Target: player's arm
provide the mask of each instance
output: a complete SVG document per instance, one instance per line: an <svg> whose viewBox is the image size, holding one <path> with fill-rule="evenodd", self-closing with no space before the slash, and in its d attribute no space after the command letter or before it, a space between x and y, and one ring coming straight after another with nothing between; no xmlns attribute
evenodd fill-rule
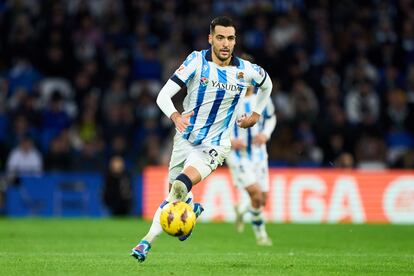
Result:
<svg viewBox="0 0 414 276"><path fill-rule="evenodd" d="M238 138L232 138L231 141L231 146L233 150L244 150L246 148L246 144L244 143L242 139Z"/></svg>
<svg viewBox="0 0 414 276"><path fill-rule="evenodd" d="M268 98L270 97L273 85L272 86L272 81L270 79L265 72L265 76L262 82L256 87L260 87L260 91L257 93L255 106L253 107L253 111L250 116L245 115L241 116L237 123L242 128L247 128L251 127L257 123L260 118L261 115L266 106Z"/></svg>
<svg viewBox="0 0 414 276"><path fill-rule="evenodd" d="M271 136L271 135L275 128L277 123L277 119L275 114L274 114L269 118L265 121L265 123L264 128L262 132L267 138L267 141Z"/></svg>
<svg viewBox="0 0 414 276"><path fill-rule="evenodd" d="M189 120L193 113L193 112L186 113L180 114L175 107L171 99L174 95L180 91L182 87L188 83L193 77L195 73L197 67L198 61L198 56L196 52L192 52L186 59L182 64L174 73L161 90L156 100L157 104L166 116L170 118L174 123L176 128L179 132L183 132L190 123Z"/></svg>
<svg viewBox="0 0 414 276"><path fill-rule="evenodd" d="M189 119L193 114L193 112L185 114L180 114L175 107L173 103L171 98L181 90L181 86L177 84L177 83L170 79L163 87L159 93L156 100L157 104L164 114L171 119L174 123L176 128L179 132L183 132L189 124Z"/></svg>
<svg viewBox="0 0 414 276"><path fill-rule="evenodd" d="M272 133L273 132L275 128L277 123L277 119L274 110L274 106L270 98L269 97L268 104L265 110L263 115L261 116L264 116L264 126L262 131L253 138L253 143L257 145L265 144L270 138Z"/></svg>

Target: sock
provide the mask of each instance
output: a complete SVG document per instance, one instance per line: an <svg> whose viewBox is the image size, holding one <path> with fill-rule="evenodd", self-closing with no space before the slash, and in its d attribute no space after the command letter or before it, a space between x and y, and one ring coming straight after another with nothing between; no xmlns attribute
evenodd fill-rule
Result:
<svg viewBox="0 0 414 276"><path fill-rule="evenodd" d="M187 195L185 201L185 202L191 206L193 209L194 207L193 193L190 191Z"/></svg>
<svg viewBox="0 0 414 276"><path fill-rule="evenodd" d="M163 231L160 222L160 216L162 208L169 202L168 200L164 200L161 204L160 206L155 213L153 219L151 226L148 232L142 239L147 241L151 244ZM189 204L193 209L194 206L193 199L193 195L190 191L185 198L185 202Z"/></svg>
<svg viewBox="0 0 414 276"><path fill-rule="evenodd" d="M184 201L187 197L188 192L190 192L192 187L192 183L190 179L187 175L183 174L180 174L172 184L172 186L169 194L167 198L168 202L179 201Z"/></svg>
<svg viewBox="0 0 414 276"><path fill-rule="evenodd" d="M251 201L249 196L247 192L243 189L244 190L240 190L240 199L238 204L237 205L238 211L242 214L244 214L248 212L251 207Z"/></svg>
<svg viewBox="0 0 414 276"><path fill-rule="evenodd" d="M169 202L165 201L164 201L157 210L154 215L152 223L150 228L148 232L142 239L147 241L151 244L163 231L160 222L160 217L161 211L163 206Z"/></svg>
<svg viewBox="0 0 414 276"><path fill-rule="evenodd" d="M265 228L265 224L261 208L255 208L251 207L249 211L251 214L251 220L254 233L255 233L256 239L258 239L267 235Z"/></svg>

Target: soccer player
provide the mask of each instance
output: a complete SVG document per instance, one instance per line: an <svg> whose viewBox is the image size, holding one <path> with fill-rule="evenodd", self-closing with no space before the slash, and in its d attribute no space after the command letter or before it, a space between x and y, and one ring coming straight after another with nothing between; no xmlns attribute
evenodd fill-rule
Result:
<svg viewBox="0 0 414 276"><path fill-rule="evenodd" d="M265 227L265 223L262 211L266 203L267 193L269 189L268 158L267 156L266 143L270 137L276 125L276 117L274 113L274 106L270 97L258 123L252 127L247 129L243 129L234 124L233 130L231 136L232 150L226 161L229 166L234 184L240 191L241 198L235 207L236 215L236 228L238 232L242 232L244 228L243 217L245 213L249 212L251 216L251 221L257 244L263 246L269 246L273 244L267 233ZM256 101L255 87L252 86L247 89L246 95L242 102L239 112L240 115L251 113L252 109ZM246 191L248 195L246 198Z"/></svg>
<svg viewBox="0 0 414 276"><path fill-rule="evenodd" d="M203 211L201 204L194 204L191 189L224 162L230 151L231 146L230 137L231 128L235 122L240 100L244 97L247 87L252 85L261 88L258 94L256 103L252 108L252 113L248 116L240 117L237 122L241 128L251 127L258 122L262 112L266 105L272 89L272 83L266 72L259 66L237 57L232 54L236 43L236 27L229 17L217 17L210 23L210 33L208 37L211 49L192 52L161 89L157 98L157 104L167 117L171 119L175 125L176 130L169 170L169 179L170 187L169 194L155 213L152 224L148 232L133 250L131 255L141 262L145 260L154 240L162 231L160 220L161 209L169 202L184 201L192 205L197 216ZM187 94L183 103L184 112L180 114L176 109L171 99L183 86L187 86ZM185 240L190 235L179 237L179 240Z"/></svg>

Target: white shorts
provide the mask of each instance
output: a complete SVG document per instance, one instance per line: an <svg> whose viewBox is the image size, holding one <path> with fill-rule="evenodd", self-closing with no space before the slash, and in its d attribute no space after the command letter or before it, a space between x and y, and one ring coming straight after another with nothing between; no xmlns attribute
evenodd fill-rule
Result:
<svg viewBox="0 0 414 276"><path fill-rule="evenodd" d="M169 183L172 183L185 167L191 166L197 169L200 174L202 179L204 179L220 165L222 165L230 151L230 147L226 146L204 145L205 144L195 145L191 144L190 142L182 138L182 134L177 133L174 137L174 141L171 159L169 166Z"/></svg>
<svg viewBox="0 0 414 276"><path fill-rule="evenodd" d="M238 189L244 189L253 184L258 184L262 192L269 192L269 176L268 163L267 158L260 160L251 160L247 157L238 157L233 151L228 157L226 161L229 167L231 174L233 182Z"/></svg>

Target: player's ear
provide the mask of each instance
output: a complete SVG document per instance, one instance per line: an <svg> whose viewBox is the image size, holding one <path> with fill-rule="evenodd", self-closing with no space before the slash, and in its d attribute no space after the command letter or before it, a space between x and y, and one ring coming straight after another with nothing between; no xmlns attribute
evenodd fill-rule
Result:
<svg viewBox="0 0 414 276"><path fill-rule="evenodd" d="M210 33L208 36L208 41L211 46L212 43L212 36Z"/></svg>

